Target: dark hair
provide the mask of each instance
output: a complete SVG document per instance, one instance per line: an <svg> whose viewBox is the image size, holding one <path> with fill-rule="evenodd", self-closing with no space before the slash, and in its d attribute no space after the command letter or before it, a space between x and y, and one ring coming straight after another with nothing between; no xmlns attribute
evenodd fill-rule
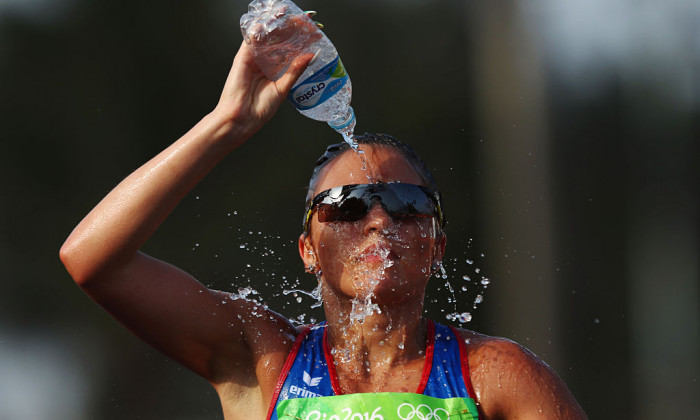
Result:
<svg viewBox="0 0 700 420"><path fill-rule="evenodd" d="M386 147L400 152L403 156L418 172L422 179L428 187L436 192L438 191L437 185L430 171L424 162L418 155L412 147L404 143L389 135L380 133L364 133L363 135L355 136L354 139L359 144L377 145ZM325 152L317 161L310 179L307 194L306 202L311 201L318 180L318 176L320 172L326 165L346 151L351 150L350 146L346 141L328 146Z"/></svg>
<svg viewBox="0 0 700 420"><path fill-rule="evenodd" d="M376 145L386 147L398 151L418 173L427 187L439 195L437 185L433 176L427 166L424 162L411 146L398 140L390 135L379 133L364 133L363 135L355 136L354 139L358 144ZM333 160L345 152L351 149L350 145L346 142L329 145L325 152L317 161L310 179L306 199L307 211L318 182L318 176L322 169Z"/></svg>

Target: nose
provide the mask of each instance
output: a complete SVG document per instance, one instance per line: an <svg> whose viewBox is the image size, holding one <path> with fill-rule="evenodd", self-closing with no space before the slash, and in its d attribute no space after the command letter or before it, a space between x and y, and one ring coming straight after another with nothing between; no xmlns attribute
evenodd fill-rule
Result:
<svg viewBox="0 0 700 420"><path fill-rule="evenodd" d="M383 208L380 203L376 202L375 201L364 219L363 233L367 234L381 232L390 226L393 222L392 218Z"/></svg>

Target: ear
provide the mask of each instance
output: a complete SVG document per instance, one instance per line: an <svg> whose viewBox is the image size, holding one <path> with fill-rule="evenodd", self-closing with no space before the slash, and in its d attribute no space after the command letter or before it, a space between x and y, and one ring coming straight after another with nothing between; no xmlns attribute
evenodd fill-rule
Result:
<svg viewBox="0 0 700 420"><path fill-rule="evenodd" d="M304 264L305 271L310 272L309 267L315 266L317 262L316 256L309 236L307 233L303 233L299 236L298 243L299 253L302 260Z"/></svg>

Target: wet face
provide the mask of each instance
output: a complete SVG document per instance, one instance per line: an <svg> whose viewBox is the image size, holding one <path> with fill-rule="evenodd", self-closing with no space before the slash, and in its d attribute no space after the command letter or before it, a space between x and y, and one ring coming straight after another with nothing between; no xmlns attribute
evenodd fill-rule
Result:
<svg viewBox="0 0 700 420"><path fill-rule="evenodd" d="M422 300L425 288L429 279L433 263L441 259L444 248L444 235L438 233L437 222L434 217L422 218L392 218L377 201L363 218L354 222L340 222L320 223L315 213L311 221L309 233L300 237L300 251L307 267L314 266L316 271L320 269L324 292L351 299L369 299L379 304L389 305L411 299ZM419 174L398 151L381 146L363 145L366 169L363 169L362 158L352 151L347 151L328 164L320 174L314 196L324 190L343 185L398 182L425 185Z"/></svg>

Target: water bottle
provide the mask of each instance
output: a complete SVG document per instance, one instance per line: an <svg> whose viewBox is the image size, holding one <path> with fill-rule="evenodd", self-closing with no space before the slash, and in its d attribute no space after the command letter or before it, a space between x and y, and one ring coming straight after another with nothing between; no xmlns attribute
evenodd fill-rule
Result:
<svg viewBox="0 0 700 420"><path fill-rule="evenodd" d="M244 39L251 48L257 64L268 79L277 80L283 75L295 58L304 53L314 53L315 57L302 75L295 83L288 97L300 113L315 120L325 121L345 138L352 146L356 147L353 137L356 122L354 112L350 105L351 97L351 82L334 46L311 18L296 5L288 0L253 0L249 5L248 12L241 17L240 24Z"/></svg>

